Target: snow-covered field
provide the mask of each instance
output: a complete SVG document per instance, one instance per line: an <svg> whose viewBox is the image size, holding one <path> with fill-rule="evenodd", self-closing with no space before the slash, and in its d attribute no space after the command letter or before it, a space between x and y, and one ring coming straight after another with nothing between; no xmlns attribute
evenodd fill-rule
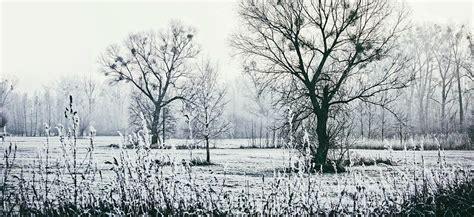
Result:
<svg viewBox="0 0 474 217"><path fill-rule="evenodd" d="M92 158L86 153L90 143L90 139L78 139L77 157L79 168L91 161L95 172L91 173L83 172L87 175L81 179L81 204L87 205L89 199L94 198L102 200L111 206L120 201L129 203L138 199L146 202L150 198L161 201L156 203L166 207L171 199L174 209L182 210L179 206L182 200L191 207L201 203L207 204L204 213L209 212L216 206L218 210L226 210L232 213L262 212L279 213L307 213L332 210L370 213L377 212L374 208L385 207L388 211L400 210L401 204L420 192L420 186L427 186L426 191L433 193L438 189L455 184L461 178L472 177L474 162L474 151L422 151L350 150L352 158L365 157L366 159L389 158L397 162L396 166L381 164L373 166L359 166L349 167L350 173L324 174L286 173L282 172L289 164L289 157L294 162L299 159L296 150L278 149L243 149L239 148L245 140L221 140L216 143L216 149L211 149L211 160L215 165L189 167L182 161L191 159L191 152L185 149L153 149L149 152L142 149L122 149L109 147L110 144L121 144L121 137L95 137ZM73 173L68 172L64 165L71 165L71 155L64 157L58 137L49 137L49 166L46 172L44 150L47 138L11 137L1 144L2 153L11 143L17 146L16 159L10 167L9 182L9 189L21 196L30 195L17 186L26 185L41 192L47 192L40 183L44 183L44 174L50 174L49 185L59 185L50 190L50 199L61 203L63 197L67 197L67 201L73 201L71 194L76 188L72 188ZM158 173L147 169L156 163L148 161L172 162L172 166L161 166ZM192 153L192 158L205 158L205 149L194 149ZM149 186L159 190L159 194L149 192ZM28 203L41 204L35 196ZM120 195L133 194L129 197L120 199ZM2 160L1 169L5 166ZM17 180L31 180L26 182Z"/></svg>
<svg viewBox="0 0 474 217"><path fill-rule="evenodd" d="M225 176L227 187L237 189L245 184L241 180L248 180L252 183L258 183L262 176L272 176L275 170L282 169L288 166L289 152L285 149L244 149L238 148L242 145L248 145L248 140L244 139L223 139L215 141L217 149L211 149L211 161L216 165L208 166L198 166L192 168L199 179L205 180L211 176ZM422 154L424 157L425 165L429 167L436 164L438 157L438 151L406 151L394 151L391 153L387 150L375 150L355 149L350 151L352 156L362 156L369 159L380 158L389 158L391 154L393 159L402 166L406 158L408 162L413 162L413 158L419 165ZM6 141L1 143L1 150L7 148L10 142L18 147L16 164L19 166L24 165L31 165L38 155L39 148L43 148L46 141L46 137L8 137ZM110 144L121 144L121 137L99 137L94 138L94 160L99 168L105 171L109 171L110 165L105 164L106 161L112 161L115 156L117 159L120 154L120 149L109 147ZM470 167L474 166L474 151L453 151L445 151L443 155L448 165L458 165L462 167ZM190 159L191 151L184 149L151 149L152 155L161 156L165 155L177 162ZM61 157L60 141L58 137L49 137L51 163ZM82 160L90 143L89 139L78 139L78 159ZM377 166L355 167L353 168L366 171L371 175L371 171L386 170L392 170L393 168L382 165ZM200 158L205 159L205 149L193 149L192 154L193 158ZM169 140L167 144L186 144L186 140ZM334 175L325 174L329 178ZM292 155L297 155L294 151ZM128 150L130 153L134 150Z"/></svg>
<svg viewBox="0 0 474 217"><path fill-rule="evenodd" d="M245 149L239 147L249 145L249 139L219 139L212 141L211 146L216 149L211 149L211 160L218 165L212 167L216 168L223 167L228 167L229 170L233 169L237 172L251 174L255 173L259 174L271 168L281 166L288 157L288 152L284 149L259 149L255 148ZM17 159L25 162L30 161L37 157L37 152L38 148L42 148L46 141L46 137L7 137L4 142L0 142L2 150L8 146L10 142L18 147ZM94 154L98 163L104 163L100 160L109 160L113 157L118 155L120 149L108 147L111 144L120 144L122 141L120 136L99 136L94 138ZM448 163L464 165L474 165L474 151L468 151L446 150L445 156ZM390 152L386 150L353 149L350 153L370 158L375 158L380 157L385 158L389 156ZM175 156L178 160L190 158L190 151L185 149L176 150L168 149L153 149L153 154L158 152ZM60 153L60 143L58 137L49 137L50 153L52 158L57 157ZM88 137L83 139L78 139L78 156L85 152L86 148L90 146L90 141ZM423 152L425 160L428 164L436 162L437 154L437 150ZM413 152L393 151L393 156L395 160L402 161L405 155L410 158L413 158ZM183 139L172 139L166 141L166 145L184 145L190 142ZM205 158L205 149L193 149L193 157L198 157ZM414 158L420 158L422 152L416 150ZM240 165L235 167L231 165Z"/></svg>

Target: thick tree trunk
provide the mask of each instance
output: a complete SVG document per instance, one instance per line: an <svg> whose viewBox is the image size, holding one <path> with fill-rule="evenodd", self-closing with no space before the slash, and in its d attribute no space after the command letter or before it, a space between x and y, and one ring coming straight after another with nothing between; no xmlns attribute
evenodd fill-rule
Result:
<svg viewBox="0 0 474 217"><path fill-rule="evenodd" d="M151 144L158 144L158 138L159 134L158 133L159 121L161 108L158 106L156 106L153 114L153 118L151 128L151 133L152 137Z"/></svg>
<svg viewBox="0 0 474 217"><path fill-rule="evenodd" d="M327 156L330 144L330 139L327 130L327 125L329 114L329 102L327 88L328 87L324 88L323 93L324 99L319 102L315 94L314 95L315 91L312 86L308 86L310 99L313 107L313 113L316 115L317 119L316 133L318 138L318 146L315 154L313 149L311 149L312 156L312 160L317 166L322 165L326 163Z"/></svg>
<svg viewBox="0 0 474 217"><path fill-rule="evenodd" d="M318 138L318 146L316 152L317 153L313 155L314 159L313 161L317 164L315 165L321 165L325 163L326 162L329 146L330 145L329 136L327 132L328 110L328 108L324 108L318 112L317 117L317 124L316 131Z"/></svg>
<svg viewBox="0 0 474 217"><path fill-rule="evenodd" d="M205 136L206 148L206 159L207 163L210 163L210 152L209 141L209 137L207 136Z"/></svg>

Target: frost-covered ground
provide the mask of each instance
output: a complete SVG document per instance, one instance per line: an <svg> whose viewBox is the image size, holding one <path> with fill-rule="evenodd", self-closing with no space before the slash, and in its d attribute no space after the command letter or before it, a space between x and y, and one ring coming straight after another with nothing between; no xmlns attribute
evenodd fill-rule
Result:
<svg viewBox="0 0 474 217"><path fill-rule="evenodd" d="M211 161L216 165L193 167L193 171L197 179L204 180L215 177L226 180L225 186L230 189L234 188L238 190L248 182L251 187L262 181L262 176L269 177L273 176L275 171L287 167L289 156L288 150L284 149L240 149L240 145L248 145L248 141L244 139L224 139L215 141L217 149L211 149ZM428 167L436 165L438 157L438 151L406 151L394 151L391 153L386 150L368 150L358 149L356 150L351 150L351 156L363 156L370 159L375 158L389 158L391 154L393 159L403 165L406 157L408 162L413 162L413 158L419 165L422 153L425 162ZM17 153L16 168L26 165L32 165L38 154L38 148L43 148L46 141L46 137L8 137L6 141L1 143L2 152L6 148L10 142L17 145L18 149ZM110 144L117 144L121 143L121 137L96 137L94 140L94 160L97 164L99 168L107 174L111 166L104 163L107 161L112 161L114 156L118 158L120 150L116 148L109 147ZM448 165L458 165L462 167L470 167L474 166L474 151L445 151L443 155ZM191 151L184 149L177 150L173 149L155 149L151 152L157 156L167 155L176 162L180 162L184 159L188 161L191 157ZM58 137L49 137L51 162L61 157L61 151ZM357 170L363 170L368 174L374 174L374 178L377 178L379 170L397 170L399 166L391 167L383 165L378 166L354 167ZM78 139L78 152L79 160L82 160L90 141L87 139ZM192 151L193 158L200 158L205 159L205 149L196 149ZM170 140L167 144L186 144L186 140ZM333 175L327 173L326 177L330 180ZM293 150L293 159L298 155ZM133 150L127 150L132 154Z"/></svg>
<svg viewBox="0 0 474 217"><path fill-rule="evenodd" d="M396 206L395 210L401 210L400 206L413 196L425 191L432 195L437 189L453 185L461 178L470 180L474 171L474 151L422 151L350 150L352 159L363 157L370 160L375 158L390 159L398 163L395 167L382 164L371 166L361 166L349 167L350 173L326 174L282 173L289 166L290 156L293 163L298 159L297 151L284 149L245 149L237 148L249 141L242 140L219 140L216 144L217 149L211 149L212 166L182 166L182 161L191 159L191 152L185 149L153 149L149 152L142 149L122 149L110 147L109 144L121 144L120 137L96 137L94 141L93 159L87 157L87 150L90 145L90 139L78 139L78 168L84 168L82 163L92 161L94 173L82 177L84 186L89 186L85 194L104 199L102 192L113 195L114 200L120 201L119 194L123 188L127 188L127 194L135 192L135 197L128 198L141 198L148 186L160 187L163 193L178 201L184 196L192 204L203 200L195 195L210 194L207 203L218 197L219 209L239 210L252 204L256 204L252 210L265 210L265 204L271 202L273 213L292 213L299 205L310 206L317 210L336 210L341 211L342 207L355 211L361 209L366 213L372 213L376 207L385 207L389 210ZM16 159L11 170L8 189L17 192L21 183L34 188L41 188L43 175L50 174L49 183L58 187L49 193L62 200L61 192L67 192L68 202L73 200L70 195L73 175L65 167L71 163L71 154L64 158L58 137L49 137L49 157L48 172L44 166L44 150L46 138L12 137L1 143L2 152L12 143L17 145ZM159 166L160 170L153 170L153 174L149 174L145 168L153 168L155 158L165 162L172 162L173 166ZM205 149L194 149L192 153L192 158L205 158ZM20 174L30 181L18 183L15 174ZM151 194L151 198L161 200L168 198ZM18 193L24 197L32 189ZM289 210L280 210L279 207L287 205ZM183 145L182 141L175 140L176 144ZM5 166L2 160L0 168ZM118 162L114 167L115 157ZM137 154L142 157L137 160Z"/></svg>

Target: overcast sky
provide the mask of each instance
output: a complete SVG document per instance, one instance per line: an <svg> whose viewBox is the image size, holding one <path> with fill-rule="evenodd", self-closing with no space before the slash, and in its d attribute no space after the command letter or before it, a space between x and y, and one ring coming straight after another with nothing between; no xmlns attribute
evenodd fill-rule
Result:
<svg viewBox="0 0 474 217"><path fill-rule="evenodd" d="M32 92L60 77L75 74L82 74L99 76L97 60L99 55L103 52L108 45L122 42L124 38L132 32L154 30L167 27L171 20L181 20L184 24L194 26L197 30L196 40L201 46L204 55L209 57L218 62L222 77L231 78L240 75L239 61L232 58L229 43L229 36L236 31L238 26L238 20L236 8L237 1L165 1L133 3L129 2L97 2L93 1L83 2L15 2L1 1L1 67L0 76L12 75L18 79L18 90ZM417 22L462 23L472 29L474 1L419 1L409 0L408 4L412 9L413 20Z"/></svg>

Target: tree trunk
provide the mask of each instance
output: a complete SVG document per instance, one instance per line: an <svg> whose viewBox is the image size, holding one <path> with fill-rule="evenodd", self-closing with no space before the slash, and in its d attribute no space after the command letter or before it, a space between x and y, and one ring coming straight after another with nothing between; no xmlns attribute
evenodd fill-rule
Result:
<svg viewBox="0 0 474 217"><path fill-rule="evenodd" d="M254 123L252 120L251 125L251 141L252 147L256 146L254 131Z"/></svg>
<svg viewBox="0 0 474 217"><path fill-rule="evenodd" d="M419 131L421 134L425 134L424 121L424 113L425 113L423 105L424 105L424 93L420 94L418 103L418 115L419 113L418 120ZM423 91L424 92L424 89Z"/></svg>
<svg viewBox="0 0 474 217"><path fill-rule="evenodd" d="M460 121L459 124L460 129L461 133L463 131L464 119L463 100L462 94L461 79L459 67L460 67L458 62L456 66L456 77L458 93L459 114Z"/></svg>
<svg viewBox="0 0 474 217"><path fill-rule="evenodd" d="M206 148L206 159L207 163L210 163L210 154L209 141L209 137L207 136L205 136Z"/></svg>
<svg viewBox="0 0 474 217"><path fill-rule="evenodd" d="M163 108L162 123L162 133L163 137L162 138L164 144L165 142L165 138L166 140L165 135L166 137L165 132L165 126L166 122L165 124L166 118L166 110L167 109Z"/></svg>
<svg viewBox="0 0 474 217"><path fill-rule="evenodd" d="M372 106L368 105L368 125L367 138L370 139L371 139L372 133L372 116L373 118L372 113L371 107Z"/></svg>
<svg viewBox="0 0 474 217"><path fill-rule="evenodd" d="M259 137L260 148L262 148L262 136L263 138L262 131L262 119L260 116L260 136L259 134L260 139Z"/></svg>
<svg viewBox="0 0 474 217"><path fill-rule="evenodd" d="M273 147L276 148L277 144L276 143L276 130L274 129L272 129L272 142L271 142Z"/></svg>
<svg viewBox="0 0 474 217"><path fill-rule="evenodd" d="M330 145L329 136L327 132L327 125L329 108L323 108L316 114L317 116L317 124L316 131L318 138L318 146L316 152L317 153L313 155L314 157L314 161L317 165L321 165L325 163L326 162L329 146Z"/></svg>
<svg viewBox="0 0 474 217"><path fill-rule="evenodd" d="M160 113L161 107L157 106L155 106L155 110L153 114L153 119L151 127L151 133L152 137L151 144L158 144L158 131L159 123Z"/></svg>
<svg viewBox="0 0 474 217"><path fill-rule="evenodd" d="M386 122L385 115L385 110L386 109L382 108L381 121L381 139L382 143L384 141L385 131L385 126Z"/></svg>
<svg viewBox="0 0 474 217"><path fill-rule="evenodd" d="M363 110L364 110L362 106L362 103L359 104L360 108L360 132L362 139L364 136L364 125L363 114Z"/></svg>
<svg viewBox="0 0 474 217"><path fill-rule="evenodd" d="M446 88L444 84L442 87L442 92L441 97L442 95L441 104L441 133L447 133L446 120L446 109L447 99Z"/></svg>
<svg viewBox="0 0 474 217"><path fill-rule="evenodd" d="M433 69L431 68L429 72L429 79L427 93L425 103L425 110L424 108L425 113L423 115L425 119L424 121L425 127L425 132L433 132L432 125L432 123L433 119L428 116L427 115L428 112L430 112L431 104L431 100L434 92L433 79Z"/></svg>

